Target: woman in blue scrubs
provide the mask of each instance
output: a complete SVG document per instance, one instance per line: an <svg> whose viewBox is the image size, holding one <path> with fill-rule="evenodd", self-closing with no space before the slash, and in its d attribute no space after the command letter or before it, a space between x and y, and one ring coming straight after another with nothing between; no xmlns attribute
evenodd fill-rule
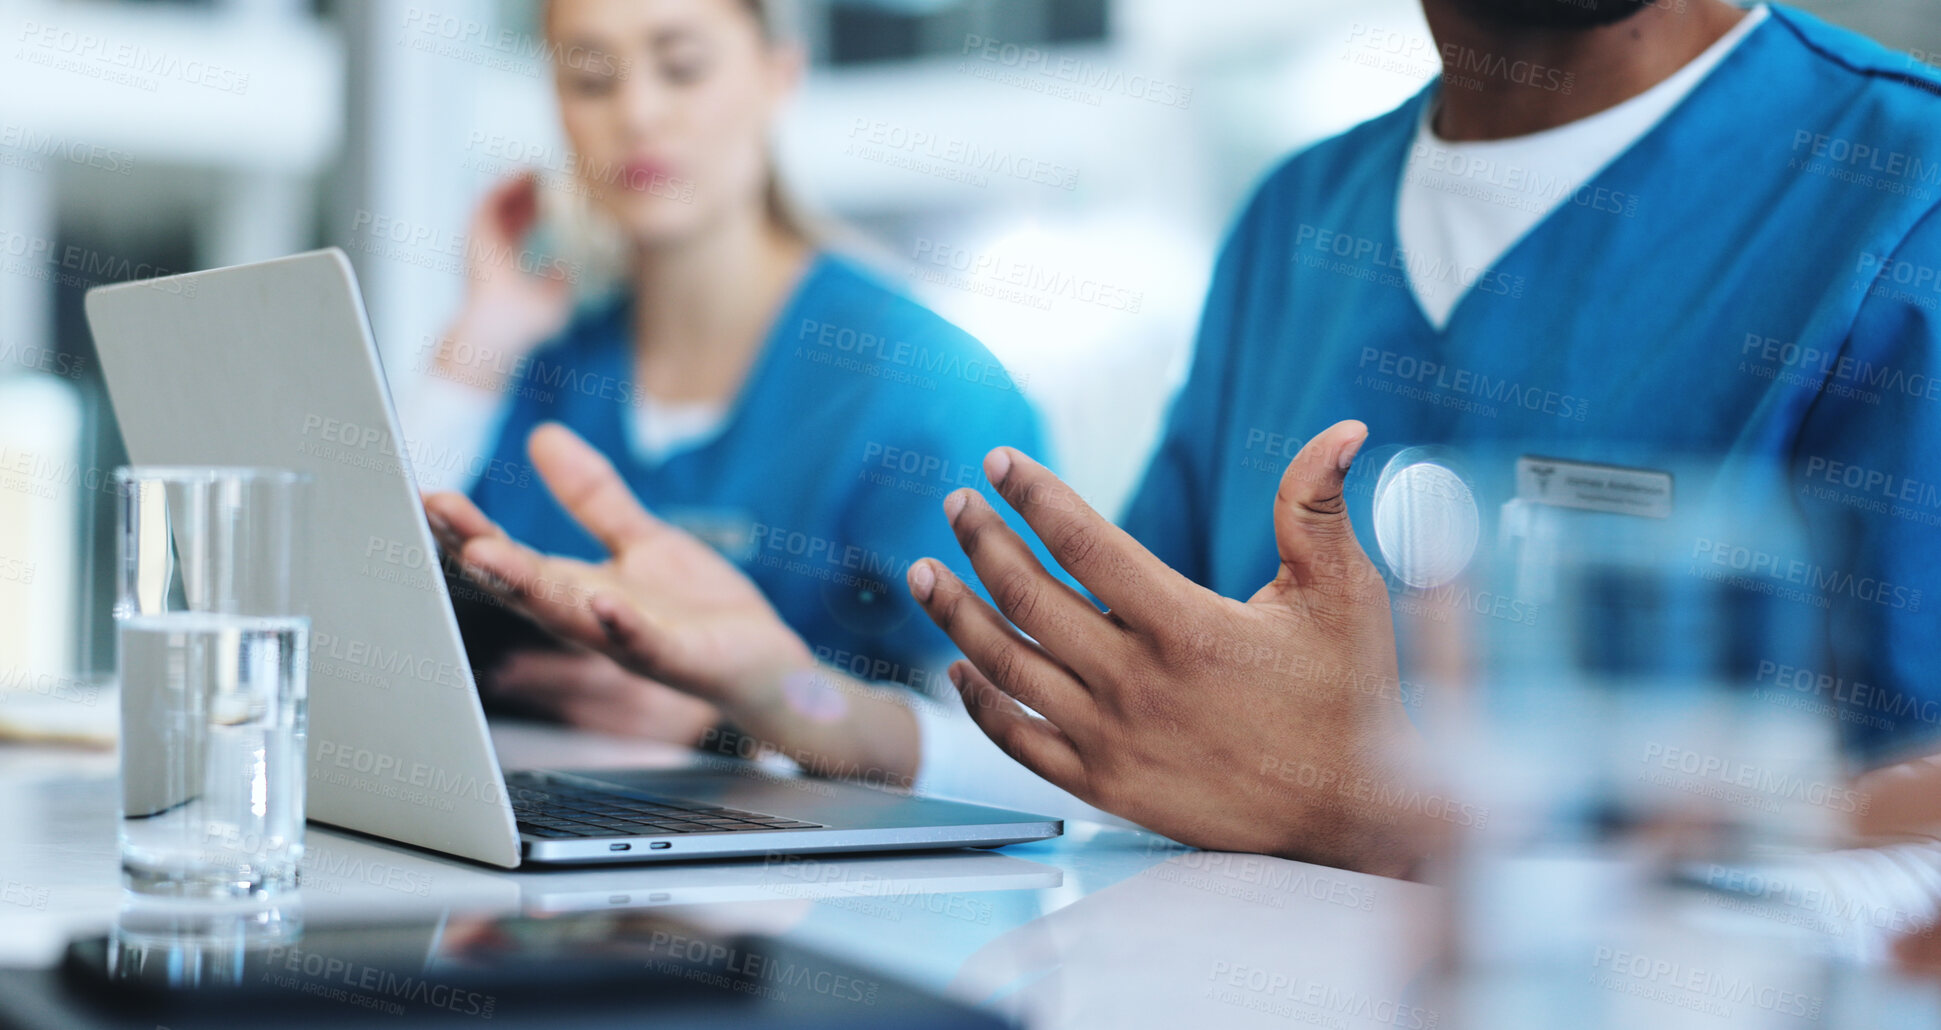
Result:
<svg viewBox="0 0 1941 1030"><path fill-rule="evenodd" d="M469 494L510 535L549 553L600 561L607 552L564 511L532 471L526 441L540 424L561 422L606 455L631 490L663 520L700 537L737 563L820 660L868 678L923 689L940 680L948 641L917 611L900 582L916 556L944 551L953 538L933 513L946 492L978 481L981 455L998 444L1040 445L1039 425L1017 385L977 341L848 260L822 250L780 199L767 143L777 111L799 76L799 53L777 40L763 5L753 0L555 0L545 12L576 191L624 236L627 271L620 295L567 319L568 283L584 271L576 265L512 259L537 217L538 187L531 179L507 184L488 198L473 229L475 280L465 308L438 350L435 391L490 378L505 394L497 431ZM607 730L692 742L719 719L711 706L637 677L590 653L518 652L484 677L489 694Z"/></svg>

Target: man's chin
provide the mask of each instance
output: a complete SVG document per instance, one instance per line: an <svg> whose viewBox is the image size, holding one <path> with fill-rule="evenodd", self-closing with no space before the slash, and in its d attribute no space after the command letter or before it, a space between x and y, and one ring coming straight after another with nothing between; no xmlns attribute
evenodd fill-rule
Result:
<svg viewBox="0 0 1941 1030"><path fill-rule="evenodd" d="M1506 27L1526 28L1585 29L1615 24L1634 16L1650 4L1653 0L1455 0L1456 5L1477 19Z"/></svg>

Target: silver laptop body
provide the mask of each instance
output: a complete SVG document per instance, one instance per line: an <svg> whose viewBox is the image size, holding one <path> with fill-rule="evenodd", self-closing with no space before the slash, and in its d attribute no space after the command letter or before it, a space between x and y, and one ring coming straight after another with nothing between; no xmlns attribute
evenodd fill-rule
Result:
<svg viewBox="0 0 1941 1030"><path fill-rule="evenodd" d="M810 853L996 846L1057 836L1063 825L1055 819L954 802L905 797L854 785L774 776L738 762L701 770L516 773L511 792L497 761L445 582L351 266L342 251L331 249L263 263L94 289L87 294L87 314L131 461L138 464L273 467L306 471L316 480L308 571L311 638L308 812L317 821L506 868L528 863L600 863Z"/></svg>

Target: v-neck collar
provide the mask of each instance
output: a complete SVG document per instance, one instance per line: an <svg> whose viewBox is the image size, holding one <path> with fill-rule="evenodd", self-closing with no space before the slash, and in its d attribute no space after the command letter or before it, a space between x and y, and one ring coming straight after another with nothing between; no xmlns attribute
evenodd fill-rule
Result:
<svg viewBox="0 0 1941 1030"><path fill-rule="evenodd" d="M1768 3L1766 14L1682 97L1659 120L1588 179L1578 185L1573 194L1596 187L1638 159L1637 155L1683 117L1727 69L1779 19L1780 10ZM1400 111L1406 131L1401 134L1386 221L1392 252L1402 253L1400 223L1402 197L1407 178L1411 148L1430 106L1440 97L1440 80L1431 82ZM1429 315L1411 274L1405 276L1411 311L1416 324L1437 340L1446 338L1456 327L1477 291L1473 283L1462 291L1440 328ZM1576 203L1568 197L1518 237L1485 268L1477 270L1476 281L1509 265L1542 233Z"/></svg>
<svg viewBox="0 0 1941 1030"><path fill-rule="evenodd" d="M779 374L780 354L787 349L786 327L801 322L804 310L819 290L818 283L833 270L835 259L824 250L814 250L785 303L772 319L754 361L724 412L720 430L694 447L680 449L651 462L635 456L630 444L632 436L624 422L633 408L631 404L610 405L610 438L626 450L620 452L636 457L635 464L655 470L720 446L739 432L752 399L762 396L772 378ZM613 350L621 381L634 382L637 371L632 343L635 301L630 295L618 305L613 316L621 339Z"/></svg>

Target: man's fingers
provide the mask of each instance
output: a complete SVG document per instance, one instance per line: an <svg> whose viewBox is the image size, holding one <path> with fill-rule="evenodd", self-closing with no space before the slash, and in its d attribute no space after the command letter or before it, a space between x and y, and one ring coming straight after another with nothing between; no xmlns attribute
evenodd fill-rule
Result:
<svg viewBox="0 0 1941 1030"><path fill-rule="evenodd" d="M927 558L913 564L908 576L912 595L969 660L977 664L1003 691L1059 724L1082 734L1092 724L1094 705L1088 693L1072 672L1022 635L994 609L939 562Z"/></svg>
<svg viewBox="0 0 1941 1030"><path fill-rule="evenodd" d="M1049 721L1031 716L1014 700L990 681L971 662L959 661L952 666L950 674L962 697L970 717L1002 751L1050 783L1082 799L1088 797L1084 764L1069 738Z"/></svg>
<svg viewBox="0 0 1941 1030"><path fill-rule="evenodd" d="M605 456L568 429L554 422L537 427L528 439L528 452L546 485L563 507L610 551L615 553L664 529L664 524L647 512Z"/></svg>
<svg viewBox="0 0 1941 1030"><path fill-rule="evenodd" d="M1310 440L1292 460L1281 478L1274 509L1275 534L1283 567L1280 579L1302 588L1326 577L1337 577L1352 564L1367 564L1353 535L1345 501L1344 486L1346 471L1368 436L1368 428L1357 420L1338 422Z"/></svg>
<svg viewBox="0 0 1941 1030"><path fill-rule="evenodd" d="M1122 630L1101 614L1092 602L1046 571L1028 545L975 490L960 490L946 499L946 514L964 552L998 610L1017 627L1043 645L1052 654L1067 656L1084 672L1087 658L1100 657L1116 643Z"/></svg>
<svg viewBox="0 0 1941 1030"><path fill-rule="evenodd" d="M1054 559L1116 615L1129 622L1149 624L1167 617L1173 607L1168 601L1186 581L1126 533L1090 507L1077 493L1038 462L1011 448L999 448L988 454L984 466L988 480L1039 536Z"/></svg>

